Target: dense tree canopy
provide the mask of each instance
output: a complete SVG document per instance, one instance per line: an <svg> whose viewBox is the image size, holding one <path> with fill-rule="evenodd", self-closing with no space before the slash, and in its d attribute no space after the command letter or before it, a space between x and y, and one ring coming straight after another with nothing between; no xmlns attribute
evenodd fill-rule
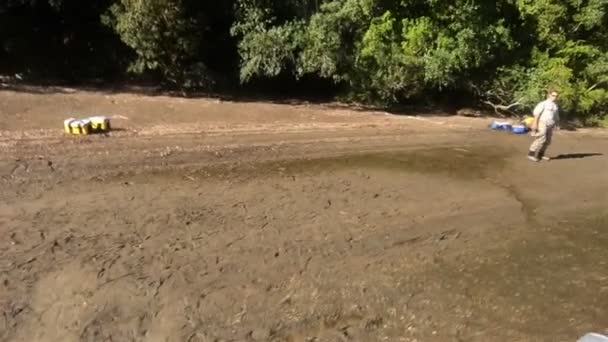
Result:
<svg viewBox="0 0 608 342"><path fill-rule="evenodd" d="M243 0L221 1L167 0L5 0L0 3L0 74L19 73L31 79L108 80L118 77L153 78L169 86L184 88L212 88L221 85L243 86L257 82L301 82L302 91L318 84L332 84L335 91L356 100L383 104L432 102L438 99L483 106L505 113L525 113L551 87L562 92L562 103L567 115L597 122L607 115L608 107L608 0L399 0Z"/></svg>

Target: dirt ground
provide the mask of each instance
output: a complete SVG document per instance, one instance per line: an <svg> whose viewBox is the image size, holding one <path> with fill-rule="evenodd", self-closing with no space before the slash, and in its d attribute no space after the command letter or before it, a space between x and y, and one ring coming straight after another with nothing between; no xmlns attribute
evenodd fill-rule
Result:
<svg viewBox="0 0 608 342"><path fill-rule="evenodd" d="M399 115L343 107L336 104L285 104L194 99L56 89L31 89L24 91L0 91L0 341L286 341L574 341L588 331L608 332L608 143L608 133L596 130L558 131L551 151L558 159L535 164L524 159L530 137L487 130L489 120L435 115ZM62 131L63 118L97 114L110 115L115 129L111 134L84 137L66 136Z"/></svg>

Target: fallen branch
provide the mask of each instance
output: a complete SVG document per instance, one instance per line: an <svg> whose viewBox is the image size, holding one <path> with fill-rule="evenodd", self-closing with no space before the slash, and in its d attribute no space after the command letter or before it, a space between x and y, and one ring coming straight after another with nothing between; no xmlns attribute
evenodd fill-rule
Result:
<svg viewBox="0 0 608 342"><path fill-rule="evenodd" d="M492 89L484 90L477 86L471 83L470 86L476 93L478 97L482 100L481 103L485 104L493 108L495 113L496 114L501 117L507 117L501 111L509 113L511 116L516 114L511 110L515 107L520 106L525 104L521 102L526 98L523 97L512 103L506 105L503 103L508 103L508 99L512 96L513 92L500 88L497 90ZM493 100L498 102L499 104L492 102Z"/></svg>
<svg viewBox="0 0 608 342"><path fill-rule="evenodd" d="M604 83L608 82L608 79L604 80L603 80L593 85L586 90L586 92L589 92L593 90L600 85Z"/></svg>
<svg viewBox="0 0 608 342"><path fill-rule="evenodd" d="M512 108L523 104L521 102L523 99L524 98L520 99L515 102L508 105L495 104L487 100L482 102L492 107L497 115L500 115L501 117L505 117L501 112L500 114L500 110L507 112L513 115L514 114L511 110Z"/></svg>

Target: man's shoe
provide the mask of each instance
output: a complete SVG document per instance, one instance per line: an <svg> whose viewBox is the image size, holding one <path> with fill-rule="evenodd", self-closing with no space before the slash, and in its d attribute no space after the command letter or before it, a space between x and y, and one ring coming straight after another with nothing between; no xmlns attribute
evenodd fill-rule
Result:
<svg viewBox="0 0 608 342"><path fill-rule="evenodd" d="M541 161L539 160L541 159L536 158L538 157L532 156L528 156L527 158L532 161L537 162Z"/></svg>

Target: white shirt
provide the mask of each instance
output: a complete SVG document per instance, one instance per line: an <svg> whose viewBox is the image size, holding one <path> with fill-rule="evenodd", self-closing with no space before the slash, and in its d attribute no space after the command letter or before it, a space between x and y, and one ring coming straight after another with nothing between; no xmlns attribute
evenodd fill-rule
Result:
<svg viewBox="0 0 608 342"><path fill-rule="evenodd" d="M546 125L551 126L556 124L559 120L559 109L557 105L554 101L548 99L541 102L534 108L533 114L535 118L538 117L540 121L544 122Z"/></svg>

